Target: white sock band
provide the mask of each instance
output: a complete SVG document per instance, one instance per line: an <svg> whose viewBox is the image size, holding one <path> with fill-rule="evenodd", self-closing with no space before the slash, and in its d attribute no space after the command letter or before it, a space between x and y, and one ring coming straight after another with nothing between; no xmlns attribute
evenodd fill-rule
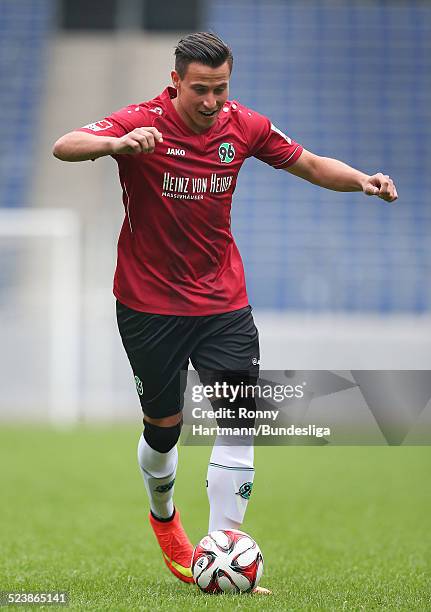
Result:
<svg viewBox="0 0 431 612"><path fill-rule="evenodd" d="M173 498L174 485L178 458L178 453L176 445L168 453L161 453L151 448L145 439L141 434L138 445L138 461L144 481L145 487L149 498L151 510L156 517L163 518L169 518L174 512Z"/></svg>

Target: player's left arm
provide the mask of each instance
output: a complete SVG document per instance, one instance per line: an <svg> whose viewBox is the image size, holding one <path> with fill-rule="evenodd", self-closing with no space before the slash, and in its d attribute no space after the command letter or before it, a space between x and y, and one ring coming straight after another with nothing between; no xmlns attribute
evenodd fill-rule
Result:
<svg viewBox="0 0 431 612"><path fill-rule="evenodd" d="M302 153L295 163L283 169L292 174L320 186L331 190L344 192L357 191L361 191L367 195L374 195L388 202L394 202L398 197L397 190L391 178L387 175L380 173L372 175L368 175L359 171L340 161L335 159L318 156L304 149Z"/></svg>

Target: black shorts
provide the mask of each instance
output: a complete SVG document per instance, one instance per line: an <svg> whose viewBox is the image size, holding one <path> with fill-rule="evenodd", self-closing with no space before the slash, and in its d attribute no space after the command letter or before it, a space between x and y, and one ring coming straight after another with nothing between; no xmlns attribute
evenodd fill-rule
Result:
<svg viewBox="0 0 431 612"><path fill-rule="evenodd" d="M214 379L219 380L222 372L222 379L232 380L232 376L242 375L249 380L257 379L259 372L259 361L260 357L258 332L254 322L250 305L235 311L220 314L204 316L181 316L144 313L129 308L117 301L117 321L121 337L135 377L136 387L144 414L154 418L160 418L176 414L183 409L185 385L185 377L180 374L188 370L189 361L198 372L203 384L211 383Z"/></svg>

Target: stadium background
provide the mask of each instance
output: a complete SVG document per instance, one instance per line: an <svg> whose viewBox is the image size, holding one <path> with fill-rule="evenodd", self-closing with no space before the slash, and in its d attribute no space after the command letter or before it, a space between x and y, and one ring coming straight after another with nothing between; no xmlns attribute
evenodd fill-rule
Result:
<svg viewBox="0 0 431 612"><path fill-rule="evenodd" d="M269 116L275 124L316 154L337 157L369 173L381 170L394 178L401 198L395 206L355 193L342 194L323 190L250 159L242 169L233 204L233 229L244 260L249 293L262 334L262 368L308 368L431 368L431 307L430 120L431 8L427 2L260 1L255 0L191 2L159 6L157 2L72 2L0 0L0 70L3 135L0 146L0 241L1 385L0 414L2 419L100 419L117 420L136 418L137 406L130 373L116 330L111 286L122 207L115 163L110 158L78 164L61 164L50 155L53 142L63 133L100 118L126 104L151 98L169 83L173 49L182 31L214 29L232 45L235 61L230 96Z"/></svg>

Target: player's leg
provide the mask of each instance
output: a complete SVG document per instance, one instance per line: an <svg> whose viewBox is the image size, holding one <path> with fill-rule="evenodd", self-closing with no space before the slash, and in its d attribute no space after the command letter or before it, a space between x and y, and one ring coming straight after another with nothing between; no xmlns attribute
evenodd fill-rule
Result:
<svg viewBox="0 0 431 612"><path fill-rule="evenodd" d="M193 321L190 321L187 330L179 317L149 314L135 311L117 302L117 318L120 334L134 374L136 387L144 416L144 430L138 442L138 461L150 503L150 522L163 553L163 557L171 572L185 582L193 582L190 570L190 562L193 548L181 524L178 510L174 507L173 496L178 457L176 445L181 431L184 387L180 372L188 367L188 340L192 338Z"/></svg>
<svg viewBox="0 0 431 612"><path fill-rule="evenodd" d="M178 459L178 453L176 444L181 430L182 420L181 412L173 416L159 419L144 416L145 428L138 445L138 460L151 508L149 517L151 526L162 551L163 558L168 568L176 577L185 582L193 583L192 573L190 569L193 547L182 525L179 512L173 504L173 495Z"/></svg>
<svg viewBox="0 0 431 612"><path fill-rule="evenodd" d="M203 334L197 348L192 354L191 359L194 366L199 372L203 384L224 380L230 384L255 384L258 378L260 357L258 333L249 307L236 312L219 315L207 321L207 335ZM207 489L210 506L209 532L220 529L241 529L253 485L254 473L254 459L253 436L220 436L216 438L212 451L207 474ZM254 418L217 419L219 427L241 427L248 429L254 426ZM255 410L255 401L253 396L240 403L250 411ZM271 595L271 591L259 585L253 589L253 595ZM226 402L216 400L212 403L214 408L226 407ZM233 402L228 406L238 408L240 404Z"/></svg>
<svg viewBox="0 0 431 612"><path fill-rule="evenodd" d="M222 380L235 385L256 383L259 370L259 343L258 332L253 320L250 307L233 312L206 318L205 325L200 334L200 342L191 357L193 364L206 383L210 377L212 385L215 380ZM228 436L219 435L215 440L210 459L207 476L207 490L210 506L209 531L220 529L241 529L254 481L254 452L252 435ZM254 426L254 418L238 418L234 419L218 419L219 427L240 427L249 429ZM216 400L213 404L214 408L224 407L235 408L235 404L222 400ZM250 397L240 404L251 410L255 408L254 398Z"/></svg>
<svg viewBox="0 0 431 612"><path fill-rule="evenodd" d="M168 417L164 419L153 419L144 415L145 429L138 446L138 458L145 485L150 502L150 523L162 551L163 558L167 566L176 577L185 582L193 583L192 573L190 569L193 547L181 523L180 514L173 504L173 494L178 458L178 454L176 445L181 429L182 421L181 412L174 417Z"/></svg>
<svg viewBox="0 0 431 612"><path fill-rule="evenodd" d="M219 434L215 440L208 467L207 478L207 492L210 506L209 525L209 531L221 529L241 529L252 490L255 472L254 467L254 450L252 434L238 435L223 435ZM218 427L227 428L244 428L249 430L254 427L254 419L237 418L217 419ZM253 380L244 375L242 376L238 373L236 377L228 378L229 384L238 385L243 384L253 384ZM232 411L236 409L235 402L227 404L223 401L223 407L228 406ZM219 403L215 402L214 407L216 410Z"/></svg>
<svg viewBox="0 0 431 612"><path fill-rule="evenodd" d="M144 416L145 427L138 444L138 461L150 503L151 512L154 518L166 521L172 519L174 512L173 495L178 459L177 442L181 431L182 413L180 412L172 416L158 419L152 419L148 416Z"/></svg>
<svg viewBox="0 0 431 612"><path fill-rule="evenodd" d="M228 436L218 435L214 443L209 462L207 474L207 491L210 508L208 532L223 529L241 529L252 490L255 472L254 467L254 449L252 436ZM222 427L245 427L247 426L240 418L237 422L217 423Z"/></svg>

